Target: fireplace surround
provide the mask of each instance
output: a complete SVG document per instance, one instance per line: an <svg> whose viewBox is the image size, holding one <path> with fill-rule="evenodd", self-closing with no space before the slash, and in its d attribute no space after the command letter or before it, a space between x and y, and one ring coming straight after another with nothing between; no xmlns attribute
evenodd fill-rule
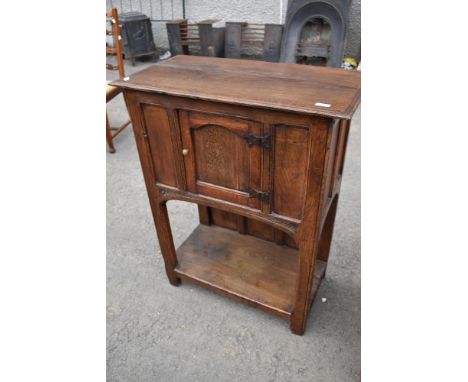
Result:
<svg viewBox="0 0 468 382"><path fill-rule="evenodd" d="M283 34L281 54L280 61L290 63L309 63L335 67L340 67L342 62L351 0L289 0L285 26Z"/></svg>

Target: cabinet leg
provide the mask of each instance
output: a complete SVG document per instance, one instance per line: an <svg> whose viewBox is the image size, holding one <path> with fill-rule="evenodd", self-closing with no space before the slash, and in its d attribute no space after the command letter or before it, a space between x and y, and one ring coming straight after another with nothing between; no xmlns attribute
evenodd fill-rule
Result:
<svg viewBox="0 0 468 382"><path fill-rule="evenodd" d="M338 200L338 195L336 195L329 209L322 231L320 238L318 252L318 259L327 262L329 257L330 249L331 245L336 214L337 210Z"/></svg>
<svg viewBox="0 0 468 382"><path fill-rule="evenodd" d="M300 260L298 278L294 308L291 318L290 328L293 333L299 335L303 335L306 328L308 313L312 298L312 289L314 277L315 265L315 257L317 253L317 241L309 239L305 242L299 244L299 256Z"/></svg>
<svg viewBox="0 0 468 382"><path fill-rule="evenodd" d="M111 153L115 153L115 149L113 144L113 140L112 133L110 127L110 125L108 119L108 115L106 111L106 138L108 145L110 154Z"/></svg>
<svg viewBox="0 0 468 382"><path fill-rule="evenodd" d="M180 280L177 276L174 270L177 265L177 258L172 235L167 209L166 202L161 203L155 203L156 212L155 217L156 228L161 250L165 265L166 273L170 283L175 286L180 285Z"/></svg>
<svg viewBox="0 0 468 382"><path fill-rule="evenodd" d="M305 331L306 327L309 307L309 294L308 289L306 284L303 291L297 293L302 296L299 296L296 300L295 308L293 312L291 317L290 328L291 332L297 335L303 335Z"/></svg>
<svg viewBox="0 0 468 382"><path fill-rule="evenodd" d="M301 321L291 321L290 325L290 329L293 334L300 335L302 336L304 334L305 330L306 323Z"/></svg>

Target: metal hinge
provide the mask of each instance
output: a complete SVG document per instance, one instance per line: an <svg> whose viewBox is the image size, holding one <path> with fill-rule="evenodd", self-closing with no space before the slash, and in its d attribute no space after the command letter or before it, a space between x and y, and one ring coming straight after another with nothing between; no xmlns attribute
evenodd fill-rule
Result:
<svg viewBox="0 0 468 382"><path fill-rule="evenodd" d="M249 188L241 191L248 193L250 198L254 198L252 197L258 198L263 202L268 203L270 198L270 194L269 190L268 192L257 191L253 189Z"/></svg>
<svg viewBox="0 0 468 382"><path fill-rule="evenodd" d="M249 146L256 144L268 150L271 149L271 136L269 135L261 137L258 137L249 132L249 133L243 136L243 137L247 142Z"/></svg>

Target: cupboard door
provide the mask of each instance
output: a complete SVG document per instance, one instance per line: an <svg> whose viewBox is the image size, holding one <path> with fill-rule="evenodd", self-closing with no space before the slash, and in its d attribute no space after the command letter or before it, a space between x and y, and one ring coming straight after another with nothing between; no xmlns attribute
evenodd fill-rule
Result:
<svg viewBox="0 0 468 382"><path fill-rule="evenodd" d="M250 134L257 137L261 136L262 128L261 123L225 116L196 112L180 111L180 121L183 147L183 151L188 191L259 209L261 200L252 191L261 191L261 147L257 144L249 144L245 137Z"/></svg>

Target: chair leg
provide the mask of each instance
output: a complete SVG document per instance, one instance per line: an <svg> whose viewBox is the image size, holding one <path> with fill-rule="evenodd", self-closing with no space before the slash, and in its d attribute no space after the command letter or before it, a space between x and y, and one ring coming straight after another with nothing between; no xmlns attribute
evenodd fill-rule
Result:
<svg viewBox="0 0 468 382"><path fill-rule="evenodd" d="M109 123L108 119L108 115L106 111L106 137L110 153L115 153L116 150L115 149L113 143L113 139Z"/></svg>

